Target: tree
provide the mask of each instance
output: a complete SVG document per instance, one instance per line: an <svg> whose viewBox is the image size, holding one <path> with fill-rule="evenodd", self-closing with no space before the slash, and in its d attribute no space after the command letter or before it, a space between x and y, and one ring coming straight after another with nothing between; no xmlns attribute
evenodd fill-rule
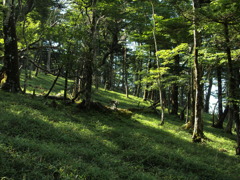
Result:
<svg viewBox="0 0 240 180"><path fill-rule="evenodd" d="M20 84L19 64L18 53L17 39L16 28L17 17L16 14L16 7L17 1L11 0L5 0L7 1L3 1L3 15L4 15L3 19L3 23L4 43L4 66L2 70L6 74L7 78L5 83L3 84L2 89L6 91L13 92L17 92L21 91Z"/></svg>
<svg viewBox="0 0 240 180"><path fill-rule="evenodd" d="M194 28L193 32L194 38L194 76L195 96L195 102L194 107L195 111L194 118L194 124L193 137L192 135L193 142L200 142L203 138L203 124L202 117L203 97L203 85L201 84L202 76L202 69L201 65L199 61L199 50L201 43L200 34L198 31L198 25L199 21L196 11L197 13L198 8L200 8L200 4L199 0L194 0L192 1L193 7L193 24Z"/></svg>
<svg viewBox="0 0 240 180"><path fill-rule="evenodd" d="M225 52L227 61L228 71L228 99L229 115L230 115L228 124L226 130L227 132L231 133L232 129L232 125L235 120L237 132L237 140L238 146L236 150L237 154L240 154L240 121L239 116L238 97L237 93L239 89L239 82L237 78L238 76L238 68L235 63L232 56L232 49L237 47L232 39L235 36L234 40L238 39L234 34L235 29L231 26L237 25L239 21L240 17L238 13L240 7L238 1L227 0L229 1L215 1L209 4L211 5L203 8L203 14L213 22L219 24L221 31L221 39L217 43L221 43L220 48ZM221 128L221 123L220 126Z"/></svg>
<svg viewBox="0 0 240 180"><path fill-rule="evenodd" d="M6 91L13 92L17 92L21 91L20 82L19 62L18 51L18 45L17 26L17 22L26 21L26 16L35 9L35 12L31 15L36 16L41 16L43 20L43 18L48 16L48 8L54 4L52 0L39 1L29 0L24 1L22 0L16 1L18 0L4 0L3 3L3 23L4 45L4 65L1 72L5 73L7 78L5 83L2 85L2 89Z"/></svg>

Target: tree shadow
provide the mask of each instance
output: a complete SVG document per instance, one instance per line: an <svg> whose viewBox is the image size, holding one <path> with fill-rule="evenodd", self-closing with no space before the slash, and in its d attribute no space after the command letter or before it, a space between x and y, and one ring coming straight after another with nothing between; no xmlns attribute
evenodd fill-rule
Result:
<svg viewBox="0 0 240 180"><path fill-rule="evenodd" d="M201 144L194 144L189 142L174 134L167 132L162 129L151 127L143 124L136 119L123 112L111 111L113 112L103 113L92 111L85 111L79 112L76 107L69 107L59 106L59 108L51 108L41 104L41 100L32 102L22 96L21 103L13 105L24 106L21 112L10 109L10 105L6 108L1 110L0 131L0 150L1 156L0 167L4 167L0 172L1 176L17 179L21 179L25 176L29 179L52 179L54 172L58 171L63 179L159 179L163 178L168 179L239 179L240 176L236 173L226 173L232 169L236 172L240 170L237 165L239 160Z"/></svg>

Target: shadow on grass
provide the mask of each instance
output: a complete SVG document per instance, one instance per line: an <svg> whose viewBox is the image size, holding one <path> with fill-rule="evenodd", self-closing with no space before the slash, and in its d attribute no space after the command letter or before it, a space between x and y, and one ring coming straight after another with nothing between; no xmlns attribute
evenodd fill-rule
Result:
<svg viewBox="0 0 240 180"><path fill-rule="evenodd" d="M238 172L240 169L237 165L239 163L238 159L230 157L213 149L207 147L201 144L193 144L186 141L175 135L160 129L147 126L135 119L116 112L105 114L92 111L86 112L80 112L74 107L66 108L60 105L59 109L47 108L39 102L29 100L23 96L19 98L21 103L15 103L13 98L5 108L1 110L0 131L0 148L1 156L0 166L5 168L0 168L0 175L15 179L23 179L24 176L28 179L52 179L54 172L58 171L63 179L225 179L240 179ZM20 106L24 106L19 112ZM142 117L147 119L147 115Z"/></svg>
<svg viewBox="0 0 240 180"><path fill-rule="evenodd" d="M204 132L206 132L216 136L219 137L231 140L236 144L236 133L231 134L227 133L225 133L224 129L220 129L212 127L212 115L204 113L202 117L203 118L204 128ZM180 127L186 123L180 119L179 117L165 113L165 122L174 126L176 126ZM147 116L152 117L148 120L155 119L160 119L158 115L154 112L155 113L145 113ZM206 138L211 141L214 141L214 139L209 138L207 134L206 137ZM178 128L178 130L183 130L185 129ZM190 131L188 130L187 130L185 131ZM236 148L234 147L233 147L231 148Z"/></svg>

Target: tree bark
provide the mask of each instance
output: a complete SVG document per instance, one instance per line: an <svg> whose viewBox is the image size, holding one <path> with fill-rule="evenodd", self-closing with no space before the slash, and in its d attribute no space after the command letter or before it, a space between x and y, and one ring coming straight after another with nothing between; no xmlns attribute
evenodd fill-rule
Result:
<svg viewBox="0 0 240 180"><path fill-rule="evenodd" d="M191 69L189 73L189 75L191 78L189 81L190 86L188 91L187 102L187 107L188 105L187 109L186 120L185 128L188 129L193 129L194 125L195 105L194 107L195 101L195 95L194 78L194 71L192 67L191 68Z"/></svg>
<svg viewBox="0 0 240 180"><path fill-rule="evenodd" d="M193 5L194 19L193 17L194 33L194 75L195 95L195 102L194 109L195 107L194 122L194 128L192 138L193 142L201 142L203 138L203 127L202 114L203 88L201 83L202 77L202 68L200 63L199 62L199 54L198 50L201 44L200 35L197 29L198 17L197 19L196 11L200 6L199 0L192 0Z"/></svg>
<svg viewBox="0 0 240 180"><path fill-rule="evenodd" d="M148 89L149 85L147 82L144 88L143 99L144 101L148 100L149 90ZM152 67L151 63L152 64L150 56L148 59L147 66L147 75L149 73L151 68L152 68Z"/></svg>
<svg viewBox="0 0 240 180"><path fill-rule="evenodd" d="M159 71L157 80L157 82L159 94L160 103L161 107L161 117L159 126L160 125L164 125L164 111L163 96L163 92L162 88L161 79L162 75L161 75ZM155 55L158 72L159 70L160 72L160 64L158 56L156 54L158 50L157 44L156 33L156 26L154 17L155 13L154 6L151 0L152 10L153 26L153 32L152 30L154 42Z"/></svg>
<svg viewBox="0 0 240 180"><path fill-rule="evenodd" d="M51 51L50 48L47 52L47 62L46 67L49 72L51 71Z"/></svg>
<svg viewBox="0 0 240 180"><path fill-rule="evenodd" d="M123 77L124 83L125 93L127 98L129 97L129 93L128 80L127 65L127 49L125 46L123 49Z"/></svg>
<svg viewBox="0 0 240 180"><path fill-rule="evenodd" d="M47 98L49 96L57 81L61 73L63 66L60 68L59 67L59 71L54 81L53 82L53 83L47 94L43 97Z"/></svg>
<svg viewBox="0 0 240 180"><path fill-rule="evenodd" d="M222 72L222 68L223 67L219 66L217 68L217 73L218 89L218 119L215 125L213 126L216 128L224 129L223 128L223 123L226 117L228 112L229 106L226 107L224 112L223 113L222 96L222 75L221 70Z"/></svg>
<svg viewBox="0 0 240 180"><path fill-rule="evenodd" d="M235 121L236 125L237 139L237 143L236 154L239 155L240 155L240 128L239 109L237 99L237 93L239 89L239 85L236 77L234 77L238 74L235 72L239 69L234 69L233 63L232 60L230 44L229 27L227 23L224 23L224 31L226 46L226 52L228 61L229 81L229 98L228 96L229 102L229 115L230 113L229 122L226 130L231 133L232 127L232 122Z"/></svg>
<svg viewBox="0 0 240 180"><path fill-rule="evenodd" d="M178 115L178 99L179 91L179 87L177 83L174 83L172 87L171 105L172 108L171 113L173 115ZM174 58L174 64L173 71L173 75L178 76L179 76L179 63L180 59L179 55L176 55Z"/></svg>
<svg viewBox="0 0 240 180"><path fill-rule="evenodd" d="M109 63L107 63L106 76L105 89L110 90L112 89L113 83L113 67L114 59L114 55L113 51L110 55Z"/></svg>
<svg viewBox="0 0 240 180"><path fill-rule="evenodd" d="M68 84L68 75L69 73L68 66L65 73L65 79L64 92L64 100L68 99L67 98L67 94Z"/></svg>
<svg viewBox="0 0 240 180"><path fill-rule="evenodd" d="M210 103L211 92L213 83L213 77L212 79L211 75L209 75L209 81L208 90L206 95L205 104L204 111L205 113L209 113L209 109L210 105L209 103Z"/></svg>
<svg viewBox="0 0 240 180"><path fill-rule="evenodd" d="M7 78L6 82L2 85L2 89L6 91L13 92L17 92L21 91L20 84L19 66L18 51L17 41L16 28L15 2L16 3L14 0L5 0L7 1L3 1L4 10L3 11L3 24L4 44L4 67L6 74Z"/></svg>
<svg viewBox="0 0 240 180"><path fill-rule="evenodd" d="M97 12L96 7L98 0L93 0L91 8L92 8L91 22L90 35L90 42L88 42L89 44L89 50L86 55L86 59L84 62L84 68L85 86L85 106L88 110L90 108L91 104L92 95L93 69L93 65L96 58L96 53L97 47L96 49L97 39Z"/></svg>
<svg viewBox="0 0 240 180"><path fill-rule="evenodd" d="M221 72L222 70L221 66L218 66L217 69L217 73L218 89L218 112L219 116L218 114L219 120L222 115L223 113L223 107L222 102L223 104L222 99L222 76Z"/></svg>
<svg viewBox="0 0 240 180"><path fill-rule="evenodd" d="M223 123L227 116L229 111L229 107L228 104L225 108L224 112L220 115L222 116L219 116L217 123L213 126L216 128L223 129ZM228 130L227 129L229 128L226 128L226 133Z"/></svg>
<svg viewBox="0 0 240 180"><path fill-rule="evenodd" d="M238 113L238 109L236 99L236 91L237 89L236 84L237 82L234 76L235 75L233 66L232 62L231 51L229 44L230 42L229 31L229 27L227 23L226 23L222 25L224 25L224 31L226 46L226 51L228 62L228 74L229 74L228 78L228 82L229 86L228 87L229 95L228 100L229 98L229 114L230 114L228 127L228 131L231 132L232 126L232 121L235 119L235 121L240 121L234 118L236 118L238 117L234 114L237 113Z"/></svg>

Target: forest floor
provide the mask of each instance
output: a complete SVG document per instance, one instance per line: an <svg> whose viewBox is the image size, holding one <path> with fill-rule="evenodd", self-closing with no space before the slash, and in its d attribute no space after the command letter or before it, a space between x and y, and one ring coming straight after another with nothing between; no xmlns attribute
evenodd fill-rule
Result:
<svg viewBox="0 0 240 180"><path fill-rule="evenodd" d="M177 117L166 115L166 120L164 126L159 126L159 116L150 111L144 111L132 112L126 109L150 106L141 99L133 96L126 98L124 94L100 89L94 91L94 100L108 106L111 99L119 101L118 110L105 112L80 110L76 105L66 105L59 100L53 107L52 100L47 100L41 97L35 97L28 95L0 92L0 179L27 180L45 180L60 179L65 180L82 179L101 180L126 179L143 180L178 179L201 180L205 179L228 180L240 180L240 157L235 155L236 137L226 133L222 130L211 128L210 115L204 115L204 128L207 139L202 143L191 143L191 133L181 128L184 123ZM31 93L31 90L36 89L36 94L44 94L51 85L55 77L42 74L28 82L32 85L27 92ZM64 80L60 79L52 94L62 93Z"/></svg>

